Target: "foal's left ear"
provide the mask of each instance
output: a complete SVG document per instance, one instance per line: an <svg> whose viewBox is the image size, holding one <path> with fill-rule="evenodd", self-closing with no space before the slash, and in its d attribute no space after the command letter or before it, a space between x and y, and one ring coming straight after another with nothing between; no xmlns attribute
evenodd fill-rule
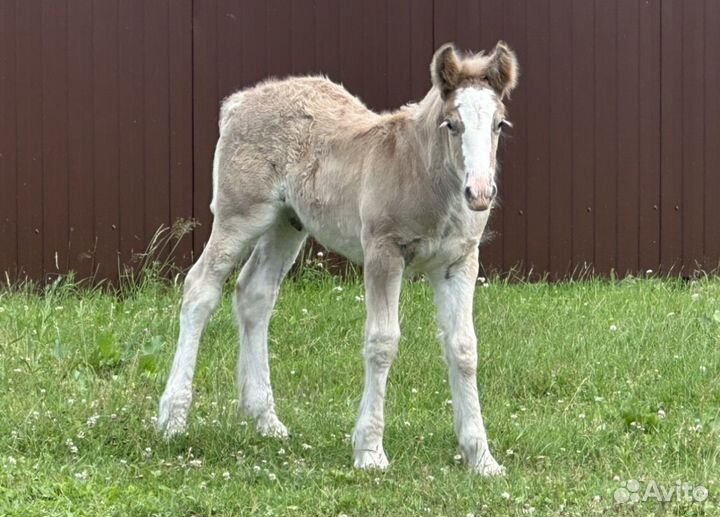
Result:
<svg viewBox="0 0 720 517"><path fill-rule="evenodd" d="M509 96L511 92L517 85L519 73L519 69L516 54L504 41L498 41L492 54L489 56L488 67L486 71L486 78L491 87L494 89L501 99Z"/></svg>

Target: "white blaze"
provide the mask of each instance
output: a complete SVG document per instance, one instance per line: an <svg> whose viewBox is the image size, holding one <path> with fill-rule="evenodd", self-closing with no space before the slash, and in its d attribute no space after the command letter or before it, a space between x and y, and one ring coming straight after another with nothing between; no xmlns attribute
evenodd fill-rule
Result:
<svg viewBox="0 0 720 517"><path fill-rule="evenodd" d="M492 137L494 115L497 106L495 93L491 89L481 88L465 88L458 91L457 96L457 108L464 125L464 132L462 136L462 148L465 164L466 186L472 183L486 185L489 189L494 183L494 171L491 167Z"/></svg>

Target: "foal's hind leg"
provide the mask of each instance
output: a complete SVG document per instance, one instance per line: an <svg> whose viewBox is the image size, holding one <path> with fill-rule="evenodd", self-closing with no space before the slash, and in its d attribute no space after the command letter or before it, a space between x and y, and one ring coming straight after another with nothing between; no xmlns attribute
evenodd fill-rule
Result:
<svg viewBox="0 0 720 517"><path fill-rule="evenodd" d="M186 277L180 319L180 332L170 375L160 402L157 426L168 437L182 433L185 429L192 398L192 384L200 339L205 328L220 299L223 284L235 266L272 219L275 208L269 205L258 205L256 212L257 217L251 222L241 217L216 219L213 225L212 234L204 251Z"/></svg>
<svg viewBox="0 0 720 517"><path fill-rule="evenodd" d="M269 322L281 282L294 261L306 236L305 232L296 230L284 219L280 219L258 242L251 256L240 273L235 290L234 301L236 315L241 336L241 343L236 372L240 406L243 411L254 419L260 433L266 436L287 437L287 430L277 417L271 385L268 355L267 337Z"/></svg>

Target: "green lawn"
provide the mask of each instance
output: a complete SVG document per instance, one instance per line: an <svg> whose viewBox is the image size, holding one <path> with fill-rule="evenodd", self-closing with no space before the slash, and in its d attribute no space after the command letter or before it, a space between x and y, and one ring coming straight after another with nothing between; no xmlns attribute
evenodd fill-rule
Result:
<svg viewBox="0 0 720 517"><path fill-rule="evenodd" d="M285 283L271 328L272 373L279 415L293 435L285 442L258 437L251 425L236 414L233 375L237 342L228 293L207 331L201 349L188 436L166 444L153 430L153 419L176 342L180 288L152 282L118 296L61 285L40 295L18 288L0 293L0 515L173 516L209 515L346 516L588 515L605 513L629 515L720 515L720 279L689 282L642 279L551 284L493 283L478 287L475 308L480 351L479 382L486 424L495 457L508 468L506 478L477 478L458 463L446 375L436 334L431 288L422 281L405 282L401 303L403 337L388 387L385 446L392 465L387 473L353 471L349 441L362 388L361 335L364 316L361 281L341 280L310 271ZM668 503L617 504L613 494L631 479L639 480L642 494L652 481L667 491L684 482L710 491L704 504L675 497Z"/></svg>

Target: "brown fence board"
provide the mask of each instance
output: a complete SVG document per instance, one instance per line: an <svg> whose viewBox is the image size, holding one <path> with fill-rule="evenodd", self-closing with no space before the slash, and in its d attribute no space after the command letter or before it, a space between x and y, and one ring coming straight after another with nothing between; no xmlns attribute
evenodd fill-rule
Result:
<svg viewBox="0 0 720 517"><path fill-rule="evenodd" d="M192 38L192 0L173 1L169 10L169 62L170 92L169 96L170 154L170 223L175 224L178 219L191 220L193 213L193 145L192 122L193 85ZM192 236L186 236L177 244L176 255L180 266L188 266L191 262L193 254L192 243Z"/></svg>
<svg viewBox="0 0 720 517"><path fill-rule="evenodd" d="M527 201L527 180L528 168L527 149L528 127L527 122L530 97L529 92L526 88L520 87L512 95L512 99L508 106L510 119L514 126L501 141L502 157L502 165L499 181L499 194L504 214L503 225L501 229L503 236L503 263L497 266L506 272L511 268L521 267L526 263ZM524 80L525 57L528 53L528 40L525 28L527 23L527 2L513 1L506 4L504 10L504 38L515 50L521 63L521 81Z"/></svg>
<svg viewBox="0 0 720 517"><path fill-rule="evenodd" d="M144 47L145 64L144 75L145 122L144 159L146 169L145 180L145 230L146 240L152 237L158 228L170 225L170 168L169 155L170 147L169 106L168 93L170 89L168 35L168 0L155 0L151 2L145 2Z"/></svg>
<svg viewBox="0 0 720 517"><path fill-rule="evenodd" d="M119 75L118 102L122 108L119 112L119 200L121 208L132 206L133 210L123 209L120 213L120 256L123 264L129 264L133 254L144 250L146 239L152 235L146 235L145 222L146 198L145 177L146 173L144 156L146 143L145 138L146 108L144 82L145 78L145 42L146 26L143 0L129 0L118 3L119 44L118 53L118 67L123 72Z"/></svg>
<svg viewBox="0 0 720 517"><path fill-rule="evenodd" d="M89 172L94 171L93 162L94 134L93 125L93 111L94 99L92 61L92 32L93 17L92 0L73 0L68 2L68 175L69 233L70 237L69 250L69 269L76 272L78 278L88 278L93 272L93 251L95 247L94 220L94 193L95 175Z"/></svg>
<svg viewBox="0 0 720 517"><path fill-rule="evenodd" d="M16 34L17 112L17 171L18 175L17 188L18 261L23 271L32 278L43 279L43 229L42 206L43 194L42 115L42 35L41 24L37 23L42 17L41 3L18 1L16 5L16 19L18 26L23 27Z"/></svg>
<svg viewBox="0 0 720 517"><path fill-rule="evenodd" d="M573 268L579 270L592 263L594 256L595 226L594 222L595 164L594 158L595 120L594 102L596 85L595 72L596 51L594 38L595 30L594 7L592 2L573 2L573 34L572 89L573 135L572 141L573 155L573 226L572 243Z"/></svg>
<svg viewBox="0 0 720 517"><path fill-rule="evenodd" d="M682 122L683 82L680 75L682 71L682 10L683 2L679 0L663 0L662 17L662 76L661 80L662 94L661 147L661 262L664 271L678 270L682 260L682 133L683 129Z"/></svg>
<svg viewBox="0 0 720 517"><path fill-rule="evenodd" d="M44 266L45 280L55 278L57 274L67 271L68 214L67 127L67 6L65 1L43 2L41 23L43 36L42 100L43 110L42 137L43 171L43 198L42 198Z"/></svg>
<svg viewBox="0 0 720 517"><path fill-rule="evenodd" d="M619 1L617 5L617 72L614 78L617 94L616 138L617 144L617 218L616 236L617 260L616 270L621 274L638 270L639 217L640 204L639 199L640 168L639 151L640 108L639 103L639 5L638 1L626 2Z"/></svg>
<svg viewBox="0 0 720 517"><path fill-rule="evenodd" d="M640 271L655 270L660 262L660 146L661 75L660 27L661 23L660 12L661 0L650 0L645 2L640 2L639 29L639 55L638 59L639 89L637 93L637 100L640 112L638 120L640 173L639 196L639 233L638 242Z"/></svg>
<svg viewBox="0 0 720 517"><path fill-rule="evenodd" d="M119 247L119 214L120 210L118 197L119 185L119 153L117 144L119 139L118 122L118 80L119 76L117 59L118 47L117 3L97 0L94 3L93 49L94 119L94 164L96 181L95 186L95 235L97 240L96 259L96 269L100 277L115 281L118 275L117 254Z"/></svg>
<svg viewBox="0 0 720 517"><path fill-rule="evenodd" d="M705 6L705 23L704 27L705 41L705 54L704 93L703 102L705 110L704 159L705 180L704 189L705 215L704 236L705 261L708 268L713 269L720 266L720 201L720 123L720 99L718 95L718 85L720 85L720 33L717 29L720 25L720 2L706 1Z"/></svg>
<svg viewBox="0 0 720 517"><path fill-rule="evenodd" d="M705 165L704 146L705 117L703 103L698 101L704 97L704 42L705 36L702 30L704 25L704 1L699 1L683 2L682 31L682 71L675 79L682 81L682 131L680 135L682 148L682 263L685 271L691 271L697 263L702 261L704 254L703 246L704 226L704 202L703 189Z"/></svg>
<svg viewBox="0 0 720 517"><path fill-rule="evenodd" d="M418 101L425 96L430 87L429 70L429 58L434 52L433 35L433 0L413 0L409 2L410 12L410 68L411 86L410 99Z"/></svg>
<svg viewBox="0 0 720 517"><path fill-rule="evenodd" d="M549 238L550 258L549 267L555 277L562 277L570 271L572 256L572 181L573 169L571 144L573 131L572 108L572 64L573 52L571 31L563 30L572 24L572 0L558 0L550 3L550 54L549 58L550 94L549 100L550 108L549 126L550 140L550 197L548 202L550 234Z"/></svg>
<svg viewBox="0 0 720 517"><path fill-rule="evenodd" d="M479 18L470 20L480 29L475 31L478 36L475 41L469 48L474 50L483 49L488 51L492 50L498 41L505 38L504 33L504 10L505 2L501 0L482 0L479 4ZM502 265L504 261L503 230L505 209L502 203L498 203L494 208L488 224L488 230L493 236L481 249L480 254L483 265L495 264ZM497 183L499 189L503 186L500 178L502 166L507 148L504 144L499 148L497 157L499 162Z"/></svg>
<svg viewBox="0 0 720 517"><path fill-rule="evenodd" d="M17 159L16 155L17 137L16 43L16 2L0 2L0 242L0 269L15 275L18 267L17 246L17 202L16 198L17 184ZM5 278L0 278L1 283Z"/></svg>
<svg viewBox="0 0 720 517"><path fill-rule="evenodd" d="M617 36L616 32L617 4L616 0L607 0L595 3L596 12L595 35L595 49L603 49L595 55L595 157L595 195L593 212L595 217L595 240L594 263L596 271L606 275L611 271L616 261L617 173L617 141L616 137L617 101L617 51L616 46Z"/></svg>
<svg viewBox="0 0 720 517"><path fill-rule="evenodd" d="M550 182L549 153L550 135L548 129L550 115L549 102L534 102L529 104L527 124L528 131L527 144L528 161L527 180L527 267L537 273L547 272L549 268L549 222L548 203L550 195ZM549 67L549 0L540 0L528 3L528 19L533 21L527 25L528 41L534 42L529 48L525 60L524 86L532 96L548 99L550 95L550 79L546 71Z"/></svg>
<svg viewBox="0 0 720 517"><path fill-rule="evenodd" d="M193 6L193 149L194 154L193 197L193 216L201 225L195 231L193 237L195 254L199 255L210 234L211 214L209 208L209 202L211 198L211 179L214 144L218 134L217 124L218 106L217 76L218 66L216 55L217 51L217 35L216 27L217 5L216 0L209 0L202 4L196 3Z"/></svg>

